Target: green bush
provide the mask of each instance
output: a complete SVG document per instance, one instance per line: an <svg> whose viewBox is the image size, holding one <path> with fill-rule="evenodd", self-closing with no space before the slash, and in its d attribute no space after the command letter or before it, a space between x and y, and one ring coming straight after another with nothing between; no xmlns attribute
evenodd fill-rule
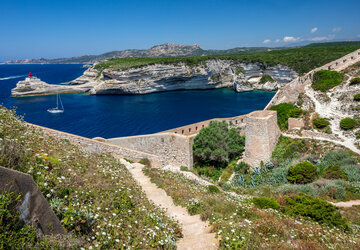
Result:
<svg viewBox="0 0 360 250"><path fill-rule="evenodd" d="M144 165L147 166L151 166L151 163L149 159L147 158L142 158L139 162L139 163Z"/></svg>
<svg viewBox="0 0 360 250"><path fill-rule="evenodd" d="M259 83L261 84L265 84L267 82L275 82L275 80L269 75L263 75L260 80Z"/></svg>
<svg viewBox="0 0 360 250"><path fill-rule="evenodd" d="M321 70L316 72L315 71L314 78L312 85L313 89L318 90L325 92L330 89L338 85L342 82L343 78L343 74L335 71L325 70Z"/></svg>
<svg viewBox="0 0 360 250"><path fill-rule="evenodd" d="M339 165L329 165L324 171L322 175L323 178L328 179L342 179L347 180L347 176L345 172L341 169Z"/></svg>
<svg viewBox="0 0 360 250"><path fill-rule="evenodd" d="M359 84L360 82L360 78L354 78L350 80L350 85L352 85Z"/></svg>
<svg viewBox="0 0 360 250"><path fill-rule="evenodd" d="M32 248L37 241L35 229L33 227L26 225L20 221L20 214L17 209L20 204L20 199L21 195L16 195L13 193L7 193L5 192L0 194L0 249L28 249Z"/></svg>
<svg viewBox="0 0 360 250"><path fill-rule="evenodd" d="M242 161L234 167L234 171L237 173L241 174L245 174L249 173L249 172L251 168L252 167L248 164Z"/></svg>
<svg viewBox="0 0 360 250"><path fill-rule="evenodd" d="M209 185L208 187L207 185L208 192L211 193L219 193L220 191L220 190L217 186L213 185Z"/></svg>
<svg viewBox="0 0 360 250"><path fill-rule="evenodd" d="M325 167L332 165L337 165L341 166L350 165L356 165L357 163L357 161L351 156L349 152L341 150L337 151L335 151L327 152L321 160L321 162L317 165L321 168L325 169Z"/></svg>
<svg viewBox="0 0 360 250"><path fill-rule="evenodd" d="M184 166L180 166L180 170L183 171L189 171L188 167Z"/></svg>
<svg viewBox="0 0 360 250"><path fill-rule="evenodd" d="M307 147L306 143L304 139L295 139L288 137L283 136L281 135L275 148L272 153L272 159L277 162L279 163L283 163L288 161L299 156L299 154L303 153L306 151Z"/></svg>
<svg viewBox="0 0 360 250"><path fill-rule="evenodd" d="M281 207L280 206L278 202L273 198L261 197L254 197L253 200L253 202L257 207L262 208L271 208L277 210Z"/></svg>
<svg viewBox="0 0 360 250"><path fill-rule="evenodd" d="M350 130L354 128L356 124L356 120L355 120L351 118L348 117L343 119L340 122L340 127L344 130Z"/></svg>
<svg viewBox="0 0 360 250"><path fill-rule="evenodd" d="M196 166L195 164L194 169L197 174L205 176L210 178L214 181L218 181L220 177L222 174L222 172L218 170L218 169L213 166Z"/></svg>
<svg viewBox="0 0 360 250"><path fill-rule="evenodd" d="M228 122L211 121L208 127L201 129L194 139L193 149L195 161L199 162L200 164L207 165L211 165L215 166L219 168L223 168L227 166L227 164L237 156L241 155L244 150L245 141L245 137L240 135L239 130L234 128L229 128Z"/></svg>
<svg viewBox="0 0 360 250"><path fill-rule="evenodd" d="M316 198L312 198L311 196L304 194L297 195L285 197L286 205L282 208L284 213L289 215L296 216L302 216L308 218L321 224L325 224L331 226L337 227L345 231L352 231L347 221L338 211L339 209L335 206L326 201Z"/></svg>
<svg viewBox="0 0 360 250"><path fill-rule="evenodd" d="M356 94L355 94L353 99L356 101L360 101L360 93Z"/></svg>
<svg viewBox="0 0 360 250"><path fill-rule="evenodd" d="M326 127L331 124L330 123L330 122L324 118L317 118L313 120L313 124L315 128L321 129Z"/></svg>
<svg viewBox="0 0 360 250"><path fill-rule="evenodd" d="M277 111L277 117L279 128L282 130L287 130L288 126L288 118L297 118L301 116L304 112L303 110L292 105L294 104L291 103L282 103L271 107L270 110L274 110Z"/></svg>
<svg viewBox="0 0 360 250"><path fill-rule="evenodd" d="M289 167L287 177L288 181L297 184L304 184L309 183L315 180L317 176L317 168L311 163L307 161L298 164L294 166Z"/></svg>
<svg viewBox="0 0 360 250"><path fill-rule="evenodd" d="M201 211L201 206L200 202L196 199L191 199L187 205L187 210L190 215L195 215L200 213Z"/></svg>
<svg viewBox="0 0 360 250"><path fill-rule="evenodd" d="M360 182L360 170L359 166L355 165L344 165L346 166L341 166L341 168L346 174L349 182Z"/></svg>

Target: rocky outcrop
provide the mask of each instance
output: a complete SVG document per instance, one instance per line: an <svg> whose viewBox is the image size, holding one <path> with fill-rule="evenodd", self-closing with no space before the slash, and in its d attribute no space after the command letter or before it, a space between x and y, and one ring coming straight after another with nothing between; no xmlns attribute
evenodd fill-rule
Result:
<svg viewBox="0 0 360 250"><path fill-rule="evenodd" d="M123 70L107 69L100 72L93 68L86 70L82 76L72 81L66 85L59 85L47 84L39 80L27 79L18 83L16 88L12 92L12 96L64 93L75 92L88 92L95 95L112 94L144 94L156 92L179 90L200 89L209 89L229 87L239 92L255 90L276 90L288 83L298 75L287 67L279 65L262 69L259 64L245 64L229 60L211 59L194 66L190 66L185 63L163 64L157 64ZM268 75L272 77L275 81L261 83L261 76Z"/></svg>
<svg viewBox="0 0 360 250"><path fill-rule="evenodd" d="M276 90L289 82L298 75L295 72L288 68L280 65L262 70L259 64L252 64L236 63L230 60L223 60L213 59L195 66L189 66L184 63L172 64L158 64L124 70L104 70L100 79L100 83L90 90L90 94L143 94L164 91L194 89L209 89L229 87L234 89L239 92L255 90ZM261 84L260 79L265 74L270 75L275 81Z"/></svg>
<svg viewBox="0 0 360 250"><path fill-rule="evenodd" d="M28 77L24 80L18 82L15 88L11 90L11 96L15 97L24 96L49 95L53 94L66 93L78 93L87 92L97 84L93 81L85 80L81 81L82 78L89 78L96 79L97 72L90 69L86 71L82 77L79 77L78 83L74 84L75 83L63 84L49 84L40 80L39 78L35 77Z"/></svg>

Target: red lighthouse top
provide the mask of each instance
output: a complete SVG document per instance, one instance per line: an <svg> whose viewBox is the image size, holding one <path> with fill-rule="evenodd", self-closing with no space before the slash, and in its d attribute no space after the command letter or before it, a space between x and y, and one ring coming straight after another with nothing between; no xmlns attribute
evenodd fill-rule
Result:
<svg viewBox="0 0 360 250"><path fill-rule="evenodd" d="M28 77L31 78L32 76L31 72L29 72Z"/></svg>

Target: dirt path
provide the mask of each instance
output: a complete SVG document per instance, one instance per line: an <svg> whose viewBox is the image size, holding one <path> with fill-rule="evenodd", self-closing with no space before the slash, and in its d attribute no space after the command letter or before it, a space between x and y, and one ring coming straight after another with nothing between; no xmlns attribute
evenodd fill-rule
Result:
<svg viewBox="0 0 360 250"><path fill-rule="evenodd" d="M137 163L133 163L131 164L127 163L130 172L146 194L147 198L154 202L156 205L166 209L167 211L167 215L175 218L180 223L184 237L177 242L178 249L218 249L218 242L215 237L215 233L210 233L210 228L206 222L202 221L199 215L191 216L188 214L186 209L179 206L175 206L171 197L168 196L165 191L159 188L154 184L150 180L142 171L144 165Z"/></svg>
<svg viewBox="0 0 360 250"><path fill-rule="evenodd" d="M350 207L356 205L360 205L360 200L350 200L352 201L343 202L331 203L334 205L338 207Z"/></svg>

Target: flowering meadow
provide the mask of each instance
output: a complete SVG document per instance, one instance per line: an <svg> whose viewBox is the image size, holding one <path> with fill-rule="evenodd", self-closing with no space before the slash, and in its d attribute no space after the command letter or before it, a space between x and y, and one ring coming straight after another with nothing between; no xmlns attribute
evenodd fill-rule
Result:
<svg viewBox="0 0 360 250"><path fill-rule="evenodd" d="M131 176L127 169L113 157L109 155L100 155L88 152L79 147L71 145L68 141L46 136L42 132L27 125L21 118L16 116L14 112L0 106L0 166L11 168L31 175L44 195L63 226L76 241L78 245L66 245L71 248L78 247L93 249L101 249L116 248L123 249L176 248L176 240L182 236L180 227L175 220L166 216L165 212L150 202ZM62 243L58 241L54 246L61 247Z"/></svg>
<svg viewBox="0 0 360 250"><path fill-rule="evenodd" d="M360 249L360 232L357 225L353 225L351 230L345 231L340 228L325 224L320 224L305 217L287 215L280 210L269 208L260 209L252 203L252 197L223 191L219 192L209 192L209 188L202 185L193 180L189 180L183 174L147 167L142 171L157 185L165 190L167 194L171 196L176 204L185 207L193 214L199 214L203 220L208 220L212 227L213 232L216 232L220 241L220 249L342 249ZM355 220L360 218L353 211L347 211ZM280 199L281 206L285 203Z"/></svg>

